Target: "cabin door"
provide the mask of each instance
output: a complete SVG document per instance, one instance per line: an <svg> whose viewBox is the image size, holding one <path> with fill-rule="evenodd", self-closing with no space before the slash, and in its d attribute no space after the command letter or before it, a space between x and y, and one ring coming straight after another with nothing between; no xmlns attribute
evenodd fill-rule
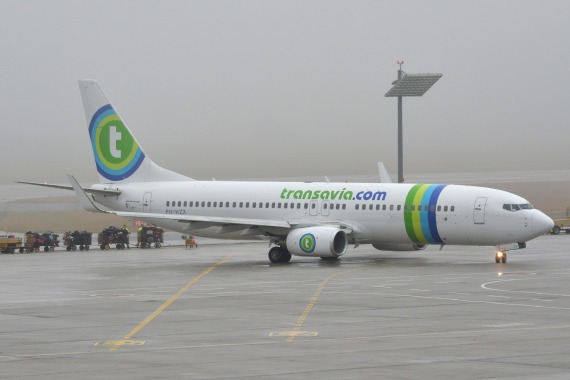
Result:
<svg viewBox="0 0 570 380"><path fill-rule="evenodd" d="M485 222L485 209L487 198L485 197L479 197L475 199L473 219L475 224L484 224Z"/></svg>
<svg viewBox="0 0 570 380"><path fill-rule="evenodd" d="M143 212L151 212L151 203L152 193L148 192L145 192L143 198Z"/></svg>

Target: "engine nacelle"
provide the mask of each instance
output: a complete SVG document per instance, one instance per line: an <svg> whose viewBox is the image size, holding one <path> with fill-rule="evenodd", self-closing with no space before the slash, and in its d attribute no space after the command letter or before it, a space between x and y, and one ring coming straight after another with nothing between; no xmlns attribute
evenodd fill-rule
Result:
<svg viewBox="0 0 570 380"><path fill-rule="evenodd" d="M426 244L404 243L375 243L371 245L377 250L390 251L412 251L423 250L428 246Z"/></svg>
<svg viewBox="0 0 570 380"><path fill-rule="evenodd" d="M295 229L289 232L286 241L287 250L293 255L298 256L304 256L330 258L342 256L346 251L348 244L347 234L342 230L334 227L319 226L315 227L311 227Z"/></svg>

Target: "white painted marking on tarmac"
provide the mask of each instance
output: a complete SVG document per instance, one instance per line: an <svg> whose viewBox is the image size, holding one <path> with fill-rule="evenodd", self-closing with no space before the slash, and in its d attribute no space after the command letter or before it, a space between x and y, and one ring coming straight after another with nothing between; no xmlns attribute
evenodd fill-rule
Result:
<svg viewBox="0 0 570 380"><path fill-rule="evenodd" d="M494 295L488 295L488 297L499 298L504 298L509 299L512 298L508 296Z"/></svg>
<svg viewBox="0 0 570 380"><path fill-rule="evenodd" d="M534 326L534 324L528 323L521 323L514 322L510 323L501 324L489 325L485 325L485 327L496 328L508 328L526 326Z"/></svg>
<svg viewBox="0 0 570 380"><path fill-rule="evenodd" d="M429 292L432 290L422 289L410 289L410 291L414 291L425 292Z"/></svg>

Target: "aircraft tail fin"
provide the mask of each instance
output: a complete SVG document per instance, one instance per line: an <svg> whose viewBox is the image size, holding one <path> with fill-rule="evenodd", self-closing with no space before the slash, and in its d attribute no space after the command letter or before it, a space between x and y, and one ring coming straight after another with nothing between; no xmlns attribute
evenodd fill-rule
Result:
<svg viewBox="0 0 570 380"><path fill-rule="evenodd" d="M163 168L154 163L144 152L142 148L114 108L95 80L80 80L79 85L87 121L90 139L99 178L101 183L114 183L193 180L182 175Z"/></svg>

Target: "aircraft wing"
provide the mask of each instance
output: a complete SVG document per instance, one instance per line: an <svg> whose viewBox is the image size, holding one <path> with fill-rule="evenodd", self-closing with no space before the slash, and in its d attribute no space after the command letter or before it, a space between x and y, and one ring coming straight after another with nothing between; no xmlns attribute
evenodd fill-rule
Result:
<svg viewBox="0 0 570 380"><path fill-rule="evenodd" d="M31 182L21 181L14 181L17 183L39 186L58 189L65 190L74 190L72 186L68 186L52 184L44 183ZM98 189L82 188L82 190L88 193L91 193L103 195L111 195L116 196L122 193L118 190L109 189L101 190L103 189Z"/></svg>

